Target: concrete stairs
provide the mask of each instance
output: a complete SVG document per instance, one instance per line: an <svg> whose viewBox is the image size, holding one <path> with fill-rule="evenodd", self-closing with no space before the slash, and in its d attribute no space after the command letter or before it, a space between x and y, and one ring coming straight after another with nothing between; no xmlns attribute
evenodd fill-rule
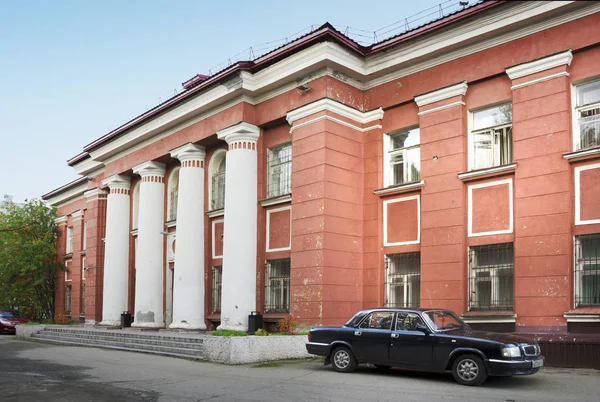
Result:
<svg viewBox="0 0 600 402"><path fill-rule="evenodd" d="M41 331L31 336L31 340L63 345L84 346L144 353L198 360L204 360L203 351L203 339L201 335L161 332L146 332L127 330L109 330L60 327L46 327Z"/></svg>

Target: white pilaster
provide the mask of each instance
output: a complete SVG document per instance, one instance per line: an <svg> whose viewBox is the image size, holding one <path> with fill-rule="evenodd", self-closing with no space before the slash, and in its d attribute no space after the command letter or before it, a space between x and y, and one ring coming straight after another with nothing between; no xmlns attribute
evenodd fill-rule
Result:
<svg viewBox="0 0 600 402"><path fill-rule="evenodd" d="M164 229L164 182L165 164L149 161L134 167L133 172L141 176L138 225L138 249L136 253L136 273L135 310L133 327L158 328L164 327L163 294L164 262L163 254L164 238L162 233Z"/></svg>
<svg viewBox="0 0 600 402"><path fill-rule="evenodd" d="M130 178L125 176L115 175L106 179L101 183L108 186L110 191L107 197L105 248L103 290L102 318L101 325L119 325L122 312L127 310L128 298L129 237Z"/></svg>
<svg viewBox="0 0 600 402"><path fill-rule="evenodd" d="M204 321L204 163L205 151L203 146L189 143L172 151L170 155L181 160L181 167L179 173L179 183L177 207L177 224L176 228L177 246L173 282L173 321L169 328L199 330L206 329Z"/></svg>
<svg viewBox="0 0 600 402"><path fill-rule="evenodd" d="M219 329L241 330L245 331L248 327L248 316L251 311L256 311L256 281L257 215L257 164L256 141L259 136L259 127L243 122L218 132L218 138L226 141L229 146L227 157L225 198L223 272L222 283L221 322Z"/></svg>

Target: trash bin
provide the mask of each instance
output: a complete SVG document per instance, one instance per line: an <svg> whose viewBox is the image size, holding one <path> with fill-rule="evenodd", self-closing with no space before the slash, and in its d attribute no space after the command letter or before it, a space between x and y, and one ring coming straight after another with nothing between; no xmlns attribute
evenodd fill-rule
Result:
<svg viewBox="0 0 600 402"><path fill-rule="evenodd" d="M253 334L259 329L261 329L263 325L263 316L259 312L253 311L252 311L248 318L248 334L252 335Z"/></svg>
<svg viewBox="0 0 600 402"><path fill-rule="evenodd" d="M131 327L132 320L132 316L128 311L124 311L121 315L121 327L125 328L127 327Z"/></svg>

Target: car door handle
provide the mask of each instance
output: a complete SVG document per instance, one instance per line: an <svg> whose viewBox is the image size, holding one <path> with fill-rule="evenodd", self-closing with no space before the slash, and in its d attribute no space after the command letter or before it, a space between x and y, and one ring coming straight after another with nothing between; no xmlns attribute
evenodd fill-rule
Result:
<svg viewBox="0 0 600 402"><path fill-rule="evenodd" d="M391 336L393 338L399 338L399 334L396 334L392 333Z"/></svg>
<svg viewBox="0 0 600 402"><path fill-rule="evenodd" d="M356 331L354 333L355 336L361 336L362 334L362 332Z"/></svg>

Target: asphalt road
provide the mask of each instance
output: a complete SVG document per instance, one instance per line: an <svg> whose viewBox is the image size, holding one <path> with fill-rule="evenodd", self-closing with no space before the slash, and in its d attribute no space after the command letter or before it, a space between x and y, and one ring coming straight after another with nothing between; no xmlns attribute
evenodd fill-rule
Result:
<svg viewBox="0 0 600 402"><path fill-rule="evenodd" d="M67 401L231 401L434 401L442 400L477 401L596 401L600 401L600 372L591 370L559 369L546 368L534 376L508 378L492 378L481 387L465 387L454 383L451 376L413 373L398 370L382 373L370 367L362 367L353 374L335 373L330 366L324 367L320 361L301 361L259 365L229 366L133 353L78 347L63 347L18 340L12 336L0 336L0 401L38 402Z"/></svg>

